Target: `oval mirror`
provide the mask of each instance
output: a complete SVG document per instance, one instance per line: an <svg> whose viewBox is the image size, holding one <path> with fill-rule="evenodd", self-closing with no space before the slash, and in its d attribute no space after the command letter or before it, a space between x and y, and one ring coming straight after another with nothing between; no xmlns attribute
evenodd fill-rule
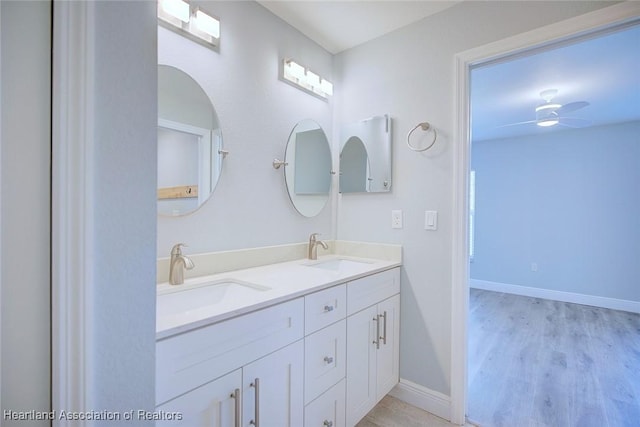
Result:
<svg viewBox="0 0 640 427"><path fill-rule="evenodd" d="M172 66L158 65L158 169L157 176L158 214L176 216L190 213L196 210L209 199L216 186L221 172L224 155L221 131L217 115L208 96L196 81L186 73Z"/></svg>
<svg viewBox="0 0 640 427"><path fill-rule="evenodd" d="M329 143L323 129L314 120L306 119L296 124L289 137L286 148L285 157L285 178L289 196L296 210L305 217L312 217L318 215L328 202L331 185L332 163Z"/></svg>

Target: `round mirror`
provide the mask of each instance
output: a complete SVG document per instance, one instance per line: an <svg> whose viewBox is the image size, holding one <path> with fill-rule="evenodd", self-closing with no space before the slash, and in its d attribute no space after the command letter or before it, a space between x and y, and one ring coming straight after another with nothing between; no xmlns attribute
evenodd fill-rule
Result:
<svg viewBox="0 0 640 427"><path fill-rule="evenodd" d="M217 115L208 96L196 81L183 71L167 65L158 65L158 165L157 180L158 214L174 216L192 213L208 200L215 188L221 172L224 155L221 131Z"/></svg>
<svg viewBox="0 0 640 427"><path fill-rule="evenodd" d="M370 172L369 160L366 148L361 139L356 136L352 136L345 144L340 155L340 171L339 188L341 193L358 192L369 192Z"/></svg>
<svg viewBox="0 0 640 427"><path fill-rule="evenodd" d="M287 143L285 157L285 178L288 192L293 205L300 214L307 217L313 217L320 213L328 201L331 185L332 165L330 147L326 136L322 128L315 121L307 119L301 121L293 128Z"/></svg>

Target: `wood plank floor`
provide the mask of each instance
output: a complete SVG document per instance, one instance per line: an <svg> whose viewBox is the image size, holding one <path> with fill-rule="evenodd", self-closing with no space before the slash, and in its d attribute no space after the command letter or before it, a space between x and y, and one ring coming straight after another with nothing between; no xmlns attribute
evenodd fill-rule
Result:
<svg viewBox="0 0 640 427"><path fill-rule="evenodd" d="M468 420L483 427L515 426L586 427L640 427L640 315L631 313L561 302L472 289L470 294L468 378Z"/></svg>
<svg viewBox="0 0 640 427"><path fill-rule="evenodd" d="M390 396L385 396L379 404L364 417L355 427L460 427L421 409L415 407ZM472 427L470 424L466 426Z"/></svg>

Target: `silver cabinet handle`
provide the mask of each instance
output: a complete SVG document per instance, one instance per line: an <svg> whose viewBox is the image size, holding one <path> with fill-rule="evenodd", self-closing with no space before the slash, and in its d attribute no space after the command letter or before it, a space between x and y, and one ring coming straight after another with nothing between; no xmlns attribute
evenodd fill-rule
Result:
<svg viewBox="0 0 640 427"><path fill-rule="evenodd" d="M330 305L325 305L324 307L324 311L326 312L330 312L334 310L334 306Z"/></svg>
<svg viewBox="0 0 640 427"><path fill-rule="evenodd" d="M251 387L255 388L255 401L254 416L254 420L250 420L250 424L256 426L254 427L259 427L260 423L259 418L260 411L259 410L259 394L260 382L259 378L256 378L253 383L250 384L250 388Z"/></svg>
<svg viewBox="0 0 640 427"><path fill-rule="evenodd" d="M240 427L240 389L236 388L230 397L234 399L235 399L234 414L235 419L234 422L234 427Z"/></svg>
<svg viewBox="0 0 640 427"><path fill-rule="evenodd" d="M378 339L381 339L382 340L384 345L388 344L387 343L387 313L385 310L384 313L382 315L378 315L384 318L383 329L383 335Z"/></svg>
<svg viewBox="0 0 640 427"><path fill-rule="evenodd" d="M376 344L376 349L379 349L380 347L380 319L379 321L380 315L377 315L377 316L372 319L376 322L376 338L373 342L373 344Z"/></svg>
<svg viewBox="0 0 640 427"><path fill-rule="evenodd" d="M333 421L326 420L323 422L323 426L328 427L332 427L333 425Z"/></svg>
<svg viewBox="0 0 640 427"><path fill-rule="evenodd" d="M329 356L325 356L323 360L327 363L325 364L329 364L333 363L334 359L334 358Z"/></svg>

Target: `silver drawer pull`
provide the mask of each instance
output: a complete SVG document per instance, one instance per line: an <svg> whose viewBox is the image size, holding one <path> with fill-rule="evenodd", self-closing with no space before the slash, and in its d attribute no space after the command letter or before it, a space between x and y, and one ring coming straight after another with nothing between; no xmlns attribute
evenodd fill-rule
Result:
<svg viewBox="0 0 640 427"><path fill-rule="evenodd" d="M229 396L235 400L234 413L234 427L240 427L240 417L241 419L240 412L240 389L236 388L234 392Z"/></svg>
<svg viewBox="0 0 640 427"><path fill-rule="evenodd" d="M380 347L380 315L378 315L372 319L376 322L376 339L372 343L376 345L376 349L379 349Z"/></svg>
<svg viewBox="0 0 640 427"><path fill-rule="evenodd" d="M328 427L332 427L333 425L333 421L326 420L323 422L323 426Z"/></svg>
<svg viewBox="0 0 640 427"><path fill-rule="evenodd" d="M334 310L334 306L332 305L325 305L324 307L324 311L326 312L330 312Z"/></svg>
<svg viewBox="0 0 640 427"><path fill-rule="evenodd" d="M387 343L387 311L383 311L385 312L381 315L380 316L384 318L383 329L383 335L379 337L383 342L384 345L388 344Z"/></svg>
<svg viewBox="0 0 640 427"><path fill-rule="evenodd" d="M323 360L328 364L329 364L333 363L334 359L334 358L329 356L325 356Z"/></svg>
<svg viewBox="0 0 640 427"><path fill-rule="evenodd" d="M259 417L260 413L259 406L260 401L259 397L260 389L260 382L259 378L255 378L254 382L250 384L250 388L251 387L255 388L255 398L254 419L248 424L258 427L260 426L260 422Z"/></svg>

